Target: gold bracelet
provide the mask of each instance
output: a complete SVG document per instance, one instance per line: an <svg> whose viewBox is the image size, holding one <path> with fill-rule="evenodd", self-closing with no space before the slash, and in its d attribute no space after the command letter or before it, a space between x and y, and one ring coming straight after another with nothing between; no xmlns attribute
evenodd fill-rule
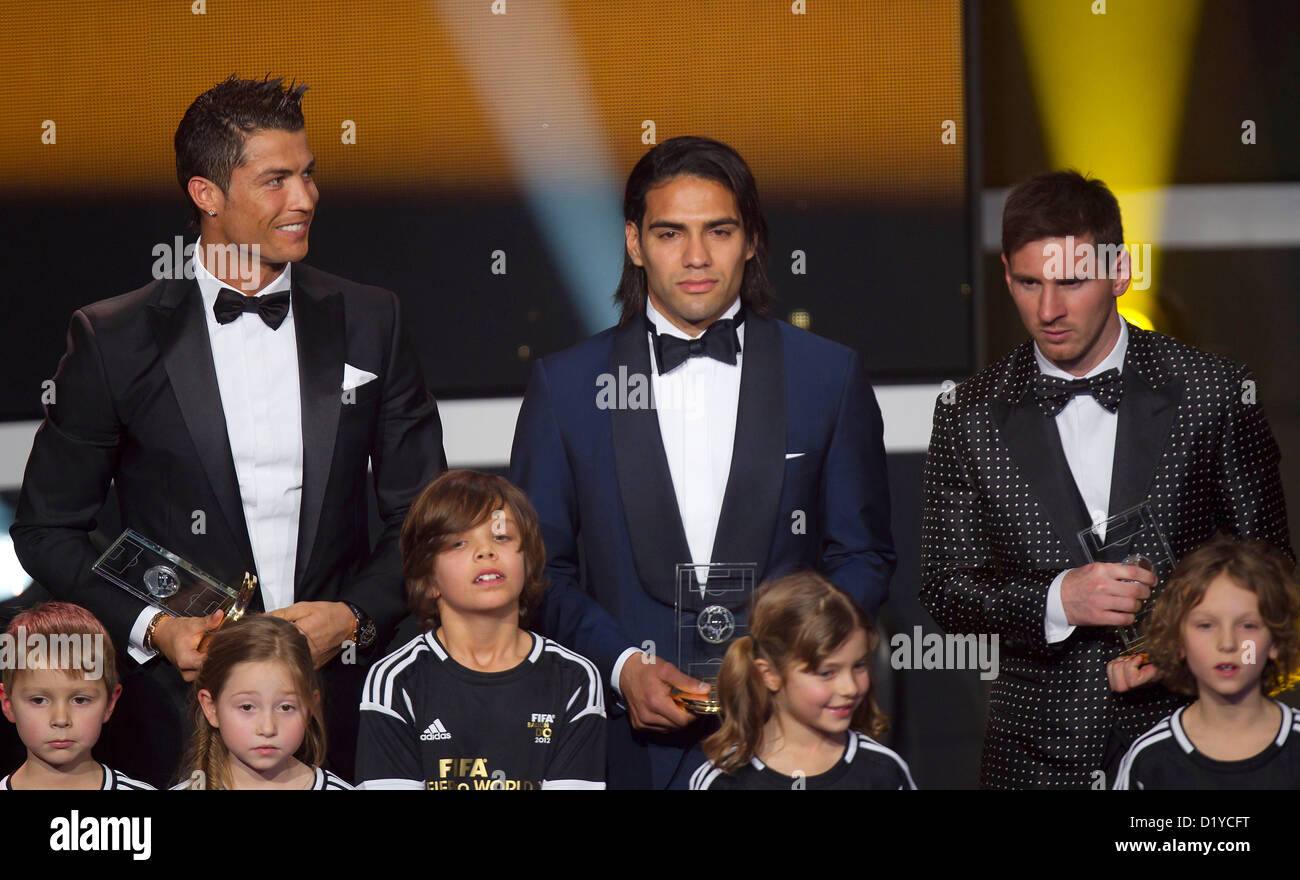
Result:
<svg viewBox="0 0 1300 880"><path fill-rule="evenodd" d="M151 620L142 639L142 643L146 651L152 652L156 651L153 640L156 627L159 622L166 614L160 610Z"/></svg>

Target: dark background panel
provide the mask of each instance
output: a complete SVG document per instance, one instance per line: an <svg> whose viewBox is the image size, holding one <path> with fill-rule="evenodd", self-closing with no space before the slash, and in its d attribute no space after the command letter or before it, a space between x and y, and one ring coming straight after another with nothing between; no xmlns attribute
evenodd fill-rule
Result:
<svg viewBox="0 0 1300 880"><path fill-rule="evenodd" d="M399 292L426 378L437 396L446 398L522 394L533 359L566 348L588 335L579 313L524 203L498 200L368 200L323 198L312 231L309 265ZM941 378L968 372L972 364L969 296L961 292L968 279L962 204L931 208L881 208L862 204L806 203L768 207L772 256L767 267L777 291L776 315L786 319L794 309L808 312L812 331L857 349L874 379ZM65 347L68 321L75 308L138 288L152 280L156 245L192 244L196 235L185 228L185 215L175 203L159 201L81 203L0 201L0 254L10 248L11 264L24 266L23 293L0 298L7 381L0 384L0 420L40 419L41 382L53 375ZM591 254L616 281L622 252ZM499 249L506 253L506 274L491 273L492 252ZM805 274L792 274L795 250L803 251Z"/></svg>

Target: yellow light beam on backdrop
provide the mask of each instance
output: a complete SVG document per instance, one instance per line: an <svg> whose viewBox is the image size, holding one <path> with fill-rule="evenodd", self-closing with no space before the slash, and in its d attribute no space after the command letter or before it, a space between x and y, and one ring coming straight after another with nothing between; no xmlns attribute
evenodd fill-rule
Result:
<svg viewBox="0 0 1300 880"><path fill-rule="evenodd" d="M1158 278L1159 242L1165 204L1147 191L1170 184L1200 8L1198 0L1016 0L1017 19L1051 165L1055 168L1073 167L1106 181L1121 203L1126 242L1151 243L1152 264L1141 267L1148 279ZM1144 290L1131 288L1121 301L1123 313L1149 317L1155 326L1162 326L1156 283Z"/></svg>

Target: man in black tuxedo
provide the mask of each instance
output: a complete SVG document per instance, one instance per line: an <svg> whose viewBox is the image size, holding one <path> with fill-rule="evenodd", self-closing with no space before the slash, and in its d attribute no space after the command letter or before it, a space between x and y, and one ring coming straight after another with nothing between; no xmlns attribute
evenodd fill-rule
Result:
<svg viewBox="0 0 1300 880"><path fill-rule="evenodd" d="M995 633L1000 637L1001 671L992 686L980 784L992 788L1101 787L1104 773L1134 738L1186 700L1159 686L1132 687L1151 679L1153 669L1111 692L1106 665L1121 649L1115 627L1131 624L1157 578L1139 567L1086 561L1078 532L1146 501L1177 559L1222 530L1272 543L1292 555L1278 465L1280 455L1246 367L1122 321L1115 303L1130 281L1118 203L1103 183L1068 171L1038 176L1012 190L1004 208L1002 241L1006 283L1031 339L937 402L924 481L922 601L941 626L951 633Z"/></svg>
<svg viewBox="0 0 1300 880"><path fill-rule="evenodd" d="M437 405L426 388L394 294L303 266L318 196L300 102L305 87L230 78L194 100L175 134L177 172L202 231L188 279L164 279L74 312L51 403L30 455L11 534L21 563L54 597L86 606L104 622L118 647L144 666L128 679L116 726L129 753L114 759L131 775L162 785L176 769L184 729L185 685L201 666L200 637L220 618L171 618L93 574L95 516L115 482L123 524L192 562L226 584L238 585L246 571L260 578L255 607L292 621L306 634L323 676L331 763L342 776L351 776L359 695L370 653L406 612L397 537L410 502L445 465ZM371 548L365 493L368 463L372 467L383 532Z"/></svg>
<svg viewBox="0 0 1300 880"><path fill-rule="evenodd" d="M707 138L682 137L666 140L641 157L628 179L624 202L626 245L623 276L616 297L623 310L620 325L537 363L522 405L512 451L511 476L538 509L547 551L548 592L540 616L544 632L595 661L617 694L610 706L608 781L612 788L683 787L703 758L695 746L714 724L689 715L670 698L670 686L693 691L699 683L678 668L674 572L678 563L755 563L759 581L803 568L822 571L873 616L884 601L894 564L881 415L856 352L768 316L773 291L765 275L766 229L752 173L734 149Z"/></svg>

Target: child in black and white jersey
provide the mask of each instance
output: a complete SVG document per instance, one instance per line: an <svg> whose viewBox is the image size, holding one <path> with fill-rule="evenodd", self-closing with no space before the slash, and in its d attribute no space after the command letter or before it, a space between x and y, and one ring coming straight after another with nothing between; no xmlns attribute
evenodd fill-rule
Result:
<svg viewBox="0 0 1300 880"><path fill-rule="evenodd" d="M543 596L545 556L537 514L522 492L501 477L463 470L447 472L425 489L409 510L400 539L410 609L424 622L425 632L371 667L362 695L357 761L360 789L481 790L604 789L605 745L603 685L595 666L587 659L522 627Z"/></svg>
<svg viewBox="0 0 1300 880"><path fill-rule="evenodd" d="M1182 559L1153 607L1146 632L1148 654L1117 658L1107 666L1112 688L1121 692L1156 678L1172 690L1197 696L1195 701L1171 714L1134 741L1120 764L1115 789L1300 789L1300 713L1267 695L1285 689L1300 666L1300 596L1289 559L1265 543L1218 536Z"/></svg>
<svg viewBox="0 0 1300 880"><path fill-rule="evenodd" d="M886 724L872 697L869 666L877 635L873 623L848 595L818 573L805 572L770 581L757 591L750 619L750 634L730 644L716 685L722 709L720 729L702 743L709 760L690 777L691 790L760 789L852 789L891 790L916 788L907 765L901 757L875 740Z"/></svg>
<svg viewBox="0 0 1300 880"><path fill-rule="evenodd" d="M319 682L306 636L288 621L267 615L257 615L221 629L211 636L203 665L193 685L194 732L181 771L182 780L174 789L197 790L349 790L353 786L320 765L325 755L325 734Z"/></svg>
<svg viewBox="0 0 1300 880"><path fill-rule="evenodd" d="M0 790L152 790L152 786L129 777L94 760L92 751L121 694L113 643L102 623L83 607L65 602L47 602L21 613L12 620L0 649L0 663L3 667L0 700L4 716L15 725L28 754L24 763L11 774L0 778Z"/></svg>

